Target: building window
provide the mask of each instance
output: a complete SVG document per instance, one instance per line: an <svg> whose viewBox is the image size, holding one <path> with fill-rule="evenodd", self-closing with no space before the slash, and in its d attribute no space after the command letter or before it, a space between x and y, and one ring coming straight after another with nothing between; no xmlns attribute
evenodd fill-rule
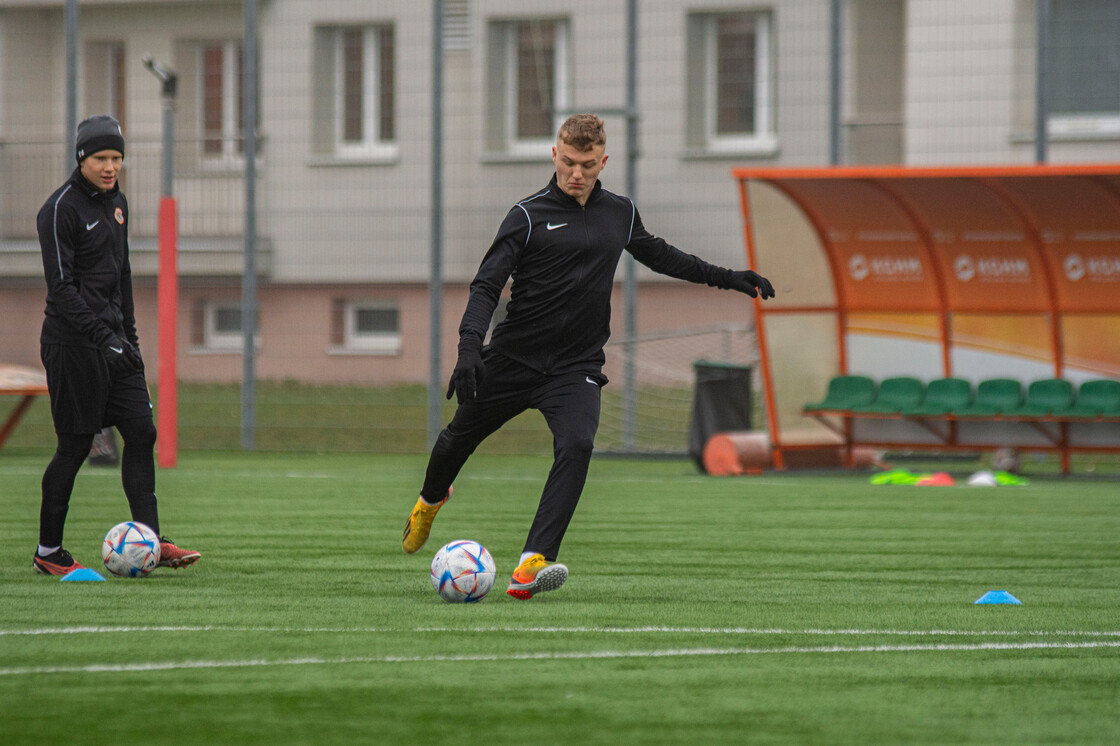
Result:
<svg viewBox="0 0 1120 746"><path fill-rule="evenodd" d="M492 22L490 26L488 103L492 118L488 146L490 150L518 154L547 156L559 125L568 114L571 100L571 67L569 49L569 24L564 20L534 19Z"/></svg>
<svg viewBox="0 0 1120 746"><path fill-rule="evenodd" d="M317 83L312 90L312 151L327 163L340 160L394 161L398 155L396 113L396 41L394 27L388 24L361 26L324 26L316 28L312 74Z"/></svg>
<svg viewBox="0 0 1120 746"><path fill-rule="evenodd" d="M394 355L401 351L400 315L398 304L391 301L357 301L335 298L332 309L332 335L330 352L337 354L355 353L362 354Z"/></svg>
<svg viewBox="0 0 1120 746"><path fill-rule="evenodd" d="M205 160L237 161L244 154L244 121L242 100L243 59L241 43L233 41L204 42L200 48L200 100L201 153Z"/></svg>
<svg viewBox="0 0 1120 746"><path fill-rule="evenodd" d="M688 22L689 44L688 56L687 127L690 146L707 150L769 154L777 150L774 120L772 25L770 13L746 12L691 14Z"/></svg>
<svg viewBox="0 0 1120 746"><path fill-rule="evenodd" d="M192 352L241 352L243 348L242 313L240 304L235 301L199 301L194 307L191 329ZM259 314L256 323L258 332L255 336L254 344L259 347Z"/></svg>
<svg viewBox="0 0 1120 746"><path fill-rule="evenodd" d="M1050 75L1048 83L1049 129L1051 136L1120 136L1120 5L1114 0L1051 0L1050 37Z"/></svg>
<svg viewBox="0 0 1120 746"><path fill-rule="evenodd" d="M341 28L336 31L336 79L338 83L335 93L337 141L340 154L371 154L395 141L394 36L391 26L361 28Z"/></svg>

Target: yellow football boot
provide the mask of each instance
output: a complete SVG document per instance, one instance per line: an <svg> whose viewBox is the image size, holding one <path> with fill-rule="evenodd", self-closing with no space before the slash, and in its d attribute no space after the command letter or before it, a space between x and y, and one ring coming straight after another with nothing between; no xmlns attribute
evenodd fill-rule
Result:
<svg viewBox="0 0 1120 746"><path fill-rule="evenodd" d="M423 547L427 540L436 514L452 495L453 490L450 486L446 495L440 502L432 506L419 497L405 525L402 540L402 547L404 552L410 554L416 553Z"/></svg>

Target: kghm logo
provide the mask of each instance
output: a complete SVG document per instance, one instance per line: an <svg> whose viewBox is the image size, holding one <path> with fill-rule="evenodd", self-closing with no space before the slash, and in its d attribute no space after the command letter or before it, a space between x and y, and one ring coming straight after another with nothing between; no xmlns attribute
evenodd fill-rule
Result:
<svg viewBox="0 0 1120 746"><path fill-rule="evenodd" d="M962 282L968 282L975 274L975 268L971 257L967 255L959 255L954 263L954 272L957 278Z"/></svg>
<svg viewBox="0 0 1120 746"><path fill-rule="evenodd" d="M1071 253L1063 260L1063 270L1068 280L1076 282L1087 276L1090 281L1105 282L1120 282L1120 257L1108 256L1095 256L1084 260L1080 254Z"/></svg>
<svg viewBox="0 0 1120 746"><path fill-rule="evenodd" d="M875 256L868 259L864 254L854 254L849 260L848 266L851 277L859 282L870 276L874 281L899 282L919 282L923 280L923 270L921 261L915 257Z"/></svg>
<svg viewBox="0 0 1120 746"><path fill-rule="evenodd" d="M960 282L968 282L975 277L981 281L994 282L1029 282L1031 278L1030 264L1025 258L1005 257L982 257L974 260L970 255L962 254L955 259L953 266L954 274Z"/></svg>
<svg viewBox="0 0 1120 746"><path fill-rule="evenodd" d="M1085 264L1080 255L1076 254L1068 254L1063 263L1064 272L1067 278L1072 282L1076 282L1084 277L1086 273Z"/></svg>
<svg viewBox="0 0 1120 746"><path fill-rule="evenodd" d="M869 275L869 269L866 257L862 254L855 254L849 260L849 272L853 279L860 281L864 280Z"/></svg>

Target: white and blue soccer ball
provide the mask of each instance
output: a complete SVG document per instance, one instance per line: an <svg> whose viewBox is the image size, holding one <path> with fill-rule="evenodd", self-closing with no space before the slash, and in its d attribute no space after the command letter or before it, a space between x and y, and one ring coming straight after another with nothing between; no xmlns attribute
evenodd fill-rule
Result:
<svg viewBox="0 0 1120 746"><path fill-rule="evenodd" d="M104 565L112 574L123 577L139 577L147 575L157 566L160 560L160 541L158 535L145 524L133 521L127 521L118 524L109 530L104 539L102 547L102 554Z"/></svg>
<svg viewBox="0 0 1120 746"><path fill-rule="evenodd" d="M468 540L457 540L444 545L435 555L431 564L431 580L433 587L445 601L453 603L468 603L480 601L490 592L495 581L496 567L493 558L486 548L477 542Z"/></svg>

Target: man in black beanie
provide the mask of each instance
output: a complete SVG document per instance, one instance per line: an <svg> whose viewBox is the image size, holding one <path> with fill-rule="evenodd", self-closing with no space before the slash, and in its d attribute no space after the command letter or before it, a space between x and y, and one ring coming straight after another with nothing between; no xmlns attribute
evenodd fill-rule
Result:
<svg viewBox="0 0 1120 746"><path fill-rule="evenodd" d="M128 239L128 204L118 184L126 144L118 121L109 115L97 115L82 121L77 128L75 154L78 165L67 182L51 195L38 213L37 223L47 289L45 317L41 333L41 359L45 367L58 448L43 476L39 542L32 567L40 574L65 575L81 567L62 545L64 526L75 478L90 449L95 433L114 425L123 437L122 482L133 519L160 533L155 491L154 449L156 434L135 323ZM176 568L194 563L201 554L181 549L160 535L160 565Z"/></svg>
<svg viewBox="0 0 1120 746"><path fill-rule="evenodd" d="M118 121L110 115L97 115L88 118L79 123L76 132L76 159L79 166L86 157L104 150L116 150L122 159L124 154L124 138Z"/></svg>

